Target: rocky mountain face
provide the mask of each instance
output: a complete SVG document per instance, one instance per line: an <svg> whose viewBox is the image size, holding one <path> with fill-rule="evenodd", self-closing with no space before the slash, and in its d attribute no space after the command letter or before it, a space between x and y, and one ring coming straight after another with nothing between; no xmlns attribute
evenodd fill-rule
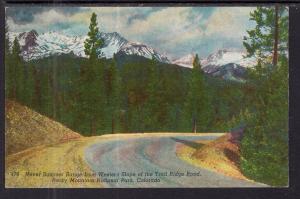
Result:
<svg viewBox="0 0 300 199"><path fill-rule="evenodd" d="M21 41L23 42L19 44L22 46L21 52L22 51L29 51L30 47L34 47L38 45L36 41L38 36L38 33L34 30L33 30L29 32L24 32L19 35L18 37L19 41Z"/></svg>

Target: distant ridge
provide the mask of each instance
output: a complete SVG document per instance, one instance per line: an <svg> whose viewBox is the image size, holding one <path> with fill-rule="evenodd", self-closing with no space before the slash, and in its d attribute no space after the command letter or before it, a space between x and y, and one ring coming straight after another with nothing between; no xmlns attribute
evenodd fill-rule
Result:
<svg viewBox="0 0 300 199"><path fill-rule="evenodd" d="M202 66L202 70L206 73L212 76L221 78L226 80L230 80L234 81L243 82L245 78L247 68L251 68L255 66L256 62L255 58L247 58L246 53L238 50L232 49L221 49L211 54L205 58L200 60ZM192 63L193 65L193 60L195 56L194 54L190 54L180 58L172 61L172 63L178 65L189 68L193 68Z"/></svg>

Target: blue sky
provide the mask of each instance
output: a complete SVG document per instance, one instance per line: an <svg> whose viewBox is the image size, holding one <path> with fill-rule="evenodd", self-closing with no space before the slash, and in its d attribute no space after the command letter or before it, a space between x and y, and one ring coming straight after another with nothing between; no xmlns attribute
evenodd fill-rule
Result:
<svg viewBox="0 0 300 199"><path fill-rule="evenodd" d="M171 58L180 57L190 53L198 53L200 57L204 57L217 50L223 48L230 48L243 49L242 44L242 38L246 34L246 30L253 28L254 24L249 19L249 13L255 9L254 7L29 7L11 7L6 9L7 19L10 31L19 32L27 31L34 29L39 33L50 31L61 31L67 34L74 35L84 35L88 32L88 28L91 14L93 12L97 13L100 32L117 32L130 41L140 42L148 45Z"/></svg>

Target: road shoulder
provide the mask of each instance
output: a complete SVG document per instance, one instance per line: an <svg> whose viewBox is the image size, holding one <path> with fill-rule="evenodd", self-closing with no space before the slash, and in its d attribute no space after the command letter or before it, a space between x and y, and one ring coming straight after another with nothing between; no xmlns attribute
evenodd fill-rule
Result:
<svg viewBox="0 0 300 199"><path fill-rule="evenodd" d="M229 133L222 136L215 140L211 141L197 141L198 143L203 145L198 148L193 147L179 143L176 147L176 155L181 159L195 166L207 169L218 173L238 179L246 180L251 181L244 176L241 172L239 168L238 162L239 156L239 150L238 146L230 141L230 133Z"/></svg>

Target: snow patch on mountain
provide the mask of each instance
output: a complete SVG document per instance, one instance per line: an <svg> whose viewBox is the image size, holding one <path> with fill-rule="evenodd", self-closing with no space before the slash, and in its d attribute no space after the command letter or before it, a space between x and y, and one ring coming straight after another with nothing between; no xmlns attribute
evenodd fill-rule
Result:
<svg viewBox="0 0 300 199"><path fill-rule="evenodd" d="M170 63L170 62L167 57L158 53L157 51L150 47L146 45L139 43L133 42L129 42L123 46L122 47L120 50L120 51L125 53L128 54L132 54L141 56L151 59L153 58L161 62Z"/></svg>
<svg viewBox="0 0 300 199"><path fill-rule="evenodd" d="M193 63L195 56L195 54L189 54L187 55L186 55L178 59L173 60L172 63L177 65L189 68L193 68Z"/></svg>

